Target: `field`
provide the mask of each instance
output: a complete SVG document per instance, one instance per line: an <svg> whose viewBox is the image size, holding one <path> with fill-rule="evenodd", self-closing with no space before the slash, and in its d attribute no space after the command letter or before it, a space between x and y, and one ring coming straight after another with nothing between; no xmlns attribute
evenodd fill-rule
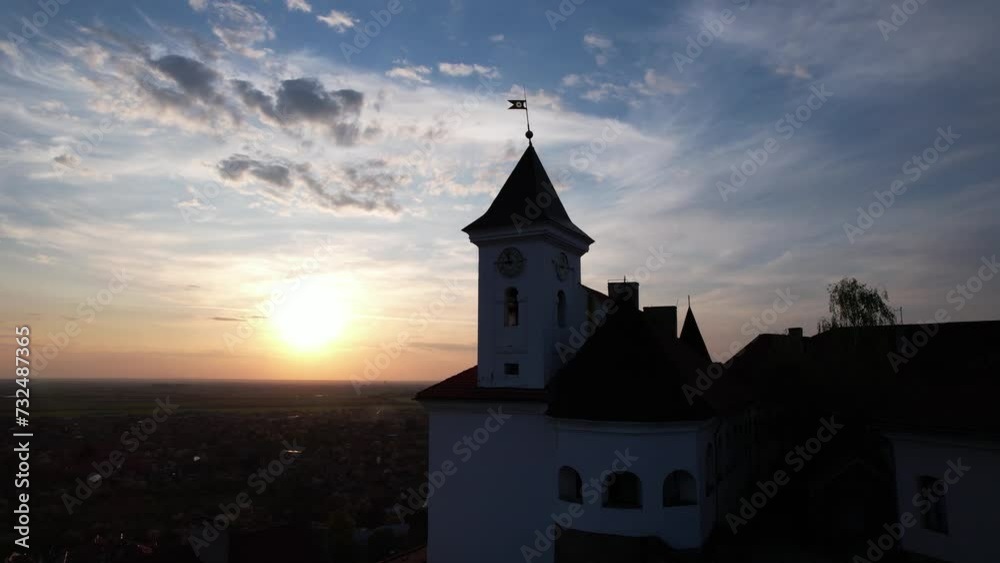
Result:
<svg viewBox="0 0 1000 563"><path fill-rule="evenodd" d="M339 409L411 409L420 407L411 397L428 383L383 383L355 388L350 382L208 381L158 382L132 380L124 381L100 380L32 380L32 417L65 417L116 415L144 415L152 411L156 400L169 398L185 413L204 413L208 412L240 414L320 412Z"/></svg>

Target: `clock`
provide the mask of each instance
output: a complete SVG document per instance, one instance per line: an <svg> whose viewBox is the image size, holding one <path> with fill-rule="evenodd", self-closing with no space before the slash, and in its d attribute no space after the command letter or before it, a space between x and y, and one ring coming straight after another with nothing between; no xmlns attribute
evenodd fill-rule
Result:
<svg viewBox="0 0 1000 563"><path fill-rule="evenodd" d="M559 253L553 260L556 276L560 281L564 281L568 276L571 269L567 255L564 253Z"/></svg>
<svg viewBox="0 0 1000 563"><path fill-rule="evenodd" d="M501 274L507 277L515 277L523 271L525 260L522 254L517 248L511 247L506 247L500 254L496 262L496 267Z"/></svg>

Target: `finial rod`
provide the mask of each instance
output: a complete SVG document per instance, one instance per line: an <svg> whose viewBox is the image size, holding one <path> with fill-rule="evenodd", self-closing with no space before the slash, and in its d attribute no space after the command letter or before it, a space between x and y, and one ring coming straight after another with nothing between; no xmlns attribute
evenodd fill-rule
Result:
<svg viewBox="0 0 1000 563"><path fill-rule="evenodd" d="M533 132L531 132L528 106L527 101L526 89L524 85L522 85L522 90L525 102L526 130L527 128L525 135L529 142L529 146L533 146L532 145Z"/></svg>

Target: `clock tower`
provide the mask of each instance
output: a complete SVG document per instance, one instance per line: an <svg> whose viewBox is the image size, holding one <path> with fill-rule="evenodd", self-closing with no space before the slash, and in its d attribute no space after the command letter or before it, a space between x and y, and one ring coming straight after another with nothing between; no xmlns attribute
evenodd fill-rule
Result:
<svg viewBox="0 0 1000 563"><path fill-rule="evenodd" d="M479 250L478 323L478 357L477 382L480 387L544 388L561 365L559 343L568 344L573 329L579 332L585 319L586 295L581 282L581 259L594 241L571 221L543 167L533 146L529 145L486 213L463 229Z"/></svg>

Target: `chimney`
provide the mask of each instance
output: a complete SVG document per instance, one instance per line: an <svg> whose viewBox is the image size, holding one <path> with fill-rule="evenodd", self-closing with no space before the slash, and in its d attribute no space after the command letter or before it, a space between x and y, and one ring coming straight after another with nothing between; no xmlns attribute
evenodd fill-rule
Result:
<svg viewBox="0 0 1000 563"><path fill-rule="evenodd" d="M656 306L654 307L644 307L643 312L645 317L652 325L660 337L669 341L677 340L677 306Z"/></svg>
<svg viewBox="0 0 1000 563"><path fill-rule="evenodd" d="M639 286L638 282L629 282L624 279L621 281L608 281L608 296L617 304L621 307L639 311Z"/></svg>
<svg viewBox="0 0 1000 563"><path fill-rule="evenodd" d="M787 335L790 337L800 339L803 337L803 327L791 327L787 329Z"/></svg>

